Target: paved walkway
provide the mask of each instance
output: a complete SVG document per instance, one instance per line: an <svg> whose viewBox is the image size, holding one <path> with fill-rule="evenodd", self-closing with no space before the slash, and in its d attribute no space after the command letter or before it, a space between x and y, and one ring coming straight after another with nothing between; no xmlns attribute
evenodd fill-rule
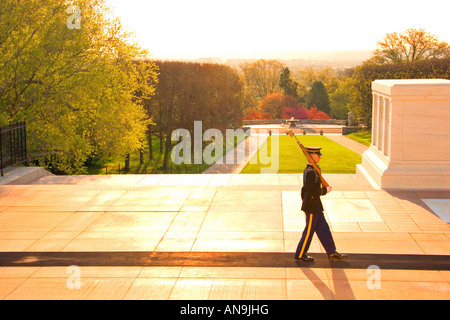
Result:
<svg viewBox="0 0 450 320"><path fill-rule="evenodd" d="M324 135L328 138L332 140L337 143L338 143L351 150L361 155L367 150L369 149L369 147L363 144L351 139L346 137L347 136L331 134L329 135Z"/></svg>
<svg viewBox="0 0 450 320"><path fill-rule="evenodd" d="M244 140L235 148L227 153L223 158L220 164L216 163L212 165L206 170L202 173L209 174L238 174L245 166L248 162L256 153L261 146L268 138L268 134L259 134L253 133Z"/></svg>
<svg viewBox="0 0 450 320"><path fill-rule="evenodd" d="M450 226L432 212L422 199L450 199L450 191L377 191L366 185L359 185L353 175L324 175L334 188L333 192L324 197L324 207L339 251L351 254L347 263L337 265L329 262L317 238L313 239L309 254L317 258L314 264L297 264L292 258L305 222L300 207L299 185L302 177L296 174L262 175L201 174L197 175L44 176L27 185L0 185L0 299L277 299L450 299ZM382 269L368 268L375 264Z"/></svg>

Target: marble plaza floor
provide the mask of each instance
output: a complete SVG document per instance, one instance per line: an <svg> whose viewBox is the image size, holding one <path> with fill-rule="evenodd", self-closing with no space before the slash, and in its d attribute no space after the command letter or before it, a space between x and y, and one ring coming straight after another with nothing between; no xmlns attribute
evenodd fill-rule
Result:
<svg viewBox="0 0 450 320"><path fill-rule="evenodd" d="M219 299L266 299L450 299L450 225L432 211L427 204L436 205L450 198L450 191L391 191L375 190L369 185L359 185L354 175L324 175L335 191L322 198L338 251L349 254L349 259L342 264L329 262L317 238L313 240L309 253L317 259L311 264L296 262L293 255L305 223L300 207L300 193L301 175L258 175L201 174L189 175L45 176L25 185L0 185L0 299ZM373 266L379 266L378 286L371 286Z"/></svg>

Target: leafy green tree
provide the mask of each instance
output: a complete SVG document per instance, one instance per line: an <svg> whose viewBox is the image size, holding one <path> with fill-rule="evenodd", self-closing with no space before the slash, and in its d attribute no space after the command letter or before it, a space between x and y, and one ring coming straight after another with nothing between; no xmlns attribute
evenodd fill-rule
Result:
<svg viewBox="0 0 450 320"><path fill-rule="evenodd" d="M351 99L352 92L351 89L351 85L352 77L344 77L339 80L337 89L330 95L330 110L331 110L330 114L333 119L348 119L348 110Z"/></svg>
<svg viewBox="0 0 450 320"><path fill-rule="evenodd" d="M112 155L126 155L140 146L145 137L146 128L150 120L142 108L142 99L152 96L154 87L142 79L156 76L156 68L134 63L135 59L143 58L147 53L130 40L130 34L123 29L118 19L112 18L105 0L81 0L73 2L78 11L69 10L72 1L49 0L45 1L35 0L24 1L4 0L0 8L0 123L27 120L29 154L34 161L55 171L68 174L84 172L84 164L90 157L106 157Z"/></svg>
<svg viewBox="0 0 450 320"><path fill-rule="evenodd" d="M322 111L328 114L330 113L330 104L328 95L324 85L321 81L315 81L313 84L311 89L308 94L307 101L307 106L310 110L313 106L316 106L319 111Z"/></svg>
<svg viewBox="0 0 450 320"><path fill-rule="evenodd" d="M285 95L289 95L298 98L297 89L298 85L292 78L291 80L290 69L286 66L282 71L280 77L280 87L284 92Z"/></svg>
<svg viewBox="0 0 450 320"><path fill-rule="evenodd" d="M333 93L337 89L338 81L335 70L329 66L325 66L321 68L317 68L312 66L307 66L297 72L297 78L298 87L297 92L300 98L301 102L306 102L309 93L315 81L321 81L324 85L329 95Z"/></svg>

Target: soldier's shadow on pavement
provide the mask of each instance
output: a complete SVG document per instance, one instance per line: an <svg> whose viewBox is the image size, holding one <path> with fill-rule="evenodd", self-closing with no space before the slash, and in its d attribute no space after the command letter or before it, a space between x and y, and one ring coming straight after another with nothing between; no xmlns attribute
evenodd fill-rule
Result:
<svg viewBox="0 0 450 320"><path fill-rule="evenodd" d="M329 284L325 283L313 270L312 268L308 268L305 264L299 265L306 276L321 294L325 300L356 300L353 291L346 275L344 269L340 268L333 267L334 262L330 262L331 268L331 279L333 282L334 292L329 286ZM343 262L338 262L341 264Z"/></svg>

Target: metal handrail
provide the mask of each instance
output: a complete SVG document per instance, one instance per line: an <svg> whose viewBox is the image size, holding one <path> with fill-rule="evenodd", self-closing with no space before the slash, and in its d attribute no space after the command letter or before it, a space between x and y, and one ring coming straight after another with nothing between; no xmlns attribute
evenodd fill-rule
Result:
<svg viewBox="0 0 450 320"><path fill-rule="evenodd" d="M5 175L4 174L4 169L11 166L25 162L29 159L27 158L26 137L26 122L19 122L13 124L11 123L8 125L0 127L0 166L1 176Z"/></svg>

